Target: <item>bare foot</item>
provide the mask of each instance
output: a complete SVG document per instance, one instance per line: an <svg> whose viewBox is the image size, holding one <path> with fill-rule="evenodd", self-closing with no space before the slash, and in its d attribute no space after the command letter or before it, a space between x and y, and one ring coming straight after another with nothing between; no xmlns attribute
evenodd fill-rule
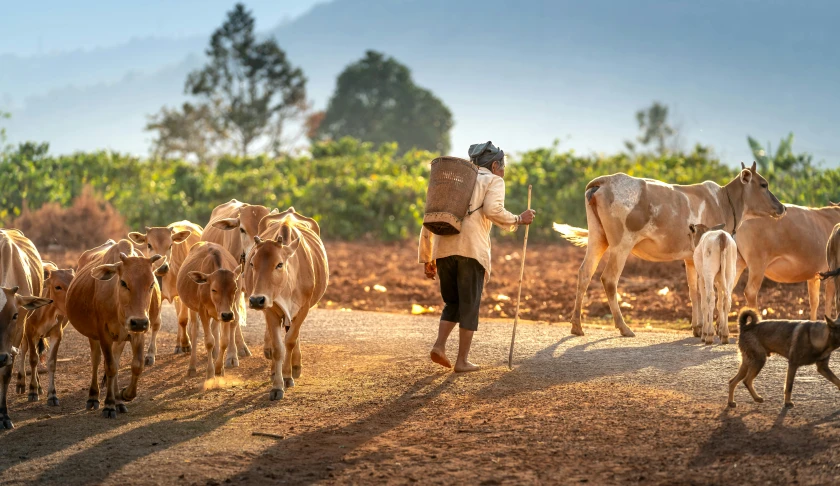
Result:
<svg viewBox="0 0 840 486"><path fill-rule="evenodd" d="M445 351L437 348L432 348L430 355L431 360L435 363L447 368L451 368L452 367L451 363L445 355Z"/></svg>
<svg viewBox="0 0 840 486"><path fill-rule="evenodd" d="M459 373L472 372L477 371L481 368L479 366L474 364L467 361L462 364L457 362L454 369L455 372Z"/></svg>

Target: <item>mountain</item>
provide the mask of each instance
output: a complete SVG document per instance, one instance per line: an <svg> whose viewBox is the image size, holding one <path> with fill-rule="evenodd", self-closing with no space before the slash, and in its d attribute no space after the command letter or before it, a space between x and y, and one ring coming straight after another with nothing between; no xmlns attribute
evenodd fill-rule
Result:
<svg viewBox="0 0 840 486"><path fill-rule="evenodd" d="M371 49L383 51L410 66L418 84L431 89L452 108L456 123L452 138L456 153L475 141L492 140L507 150L519 151L550 144L556 138L579 151L614 152L636 134L634 112L657 99L670 105L686 144L697 142L711 144L731 165L750 158L745 135L775 141L792 130L797 136L795 149L810 151L830 165L840 164L840 143L834 135L840 118L840 99L835 95L840 75L840 33L832 23L840 14L840 5L830 1L733 1L675 2L671 0L608 1L482 0L335 0L265 33L276 37L293 62L301 66L309 79L309 97L325 108L339 71ZM48 56L20 58L0 57L0 105L12 106L10 138L50 141L55 152L107 148L145 154L150 136L142 130L147 115L182 101L185 73L201 64L206 38L177 39L149 38L110 48Z"/></svg>

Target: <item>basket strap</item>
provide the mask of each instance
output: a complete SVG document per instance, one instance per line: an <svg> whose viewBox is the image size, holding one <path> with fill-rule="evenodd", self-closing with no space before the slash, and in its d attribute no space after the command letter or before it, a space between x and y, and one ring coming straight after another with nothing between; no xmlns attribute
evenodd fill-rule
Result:
<svg viewBox="0 0 840 486"><path fill-rule="evenodd" d="M482 205L475 209L471 211L468 210L467 215L468 216L472 215L475 212L483 208L484 204L482 204Z"/></svg>

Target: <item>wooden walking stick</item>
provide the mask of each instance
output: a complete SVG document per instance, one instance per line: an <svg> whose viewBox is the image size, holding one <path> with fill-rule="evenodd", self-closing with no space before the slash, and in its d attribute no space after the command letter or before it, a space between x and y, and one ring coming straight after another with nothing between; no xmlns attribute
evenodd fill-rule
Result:
<svg viewBox="0 0 840 486"><path fill-rule="evenodd" d="M521 298L522 285L525 265L525 260L528 238L528 233L530 225L526 225L521 263L518 294L516 307L515 316L510 347L508 363L509 369L512 369L512 364L515 340L516 334L516 330L519 318L519 310ZM528 191L528 200L527 209L531 210L531 196L532 186L529 184Z"/></svg>

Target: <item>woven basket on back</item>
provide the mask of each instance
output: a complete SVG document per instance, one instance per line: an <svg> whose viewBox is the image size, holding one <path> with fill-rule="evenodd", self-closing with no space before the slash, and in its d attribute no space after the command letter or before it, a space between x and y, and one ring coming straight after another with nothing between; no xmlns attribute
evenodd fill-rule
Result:
<svg viewBox="0 0 840 486"><path fill-rule="evenodd" d="M462 220L466 216L477 177L478 168L470 161L454 157L439 157L432 161L423 225L431 232L438 235L452 235L460 233Z"/></svg>

